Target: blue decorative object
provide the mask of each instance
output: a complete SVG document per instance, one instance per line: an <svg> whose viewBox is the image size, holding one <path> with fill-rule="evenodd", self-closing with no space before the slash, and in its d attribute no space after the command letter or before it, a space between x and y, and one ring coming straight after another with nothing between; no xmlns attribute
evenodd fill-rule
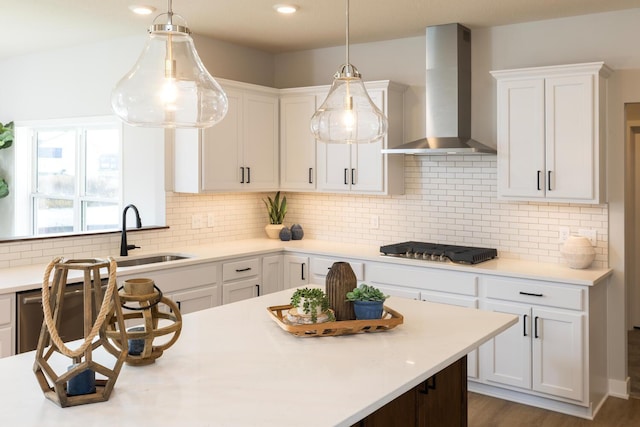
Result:
<svg viewBox="0 0 640 427"><path fill-rule="evenodd" d="M286 227L284 227L280 230L279 235L280 240L284 241L288 241L291 240L292 236L292 233L290 229Z"/></svg>
<svg viewBox="0 0 640 427"><path fill-rule="evenodd" d="M304 237L304 232L300 224L293 224L291 228L292 238L292 240L300 240Z"/></svg>
<svg viewBox="0 0 640 427"><path fill-rule="evenodd" d="M128 354L137 356L141 354L144 350L145 343L145 339L128 339ZM128 329L128 332L134 332L145 331L145 326L140 326L138 327L133 327Z"/></svg>
<svg viewBox="0 0 640 427"><path fill-rule="evenodd" d="M382 317L383 309L383 301L353 301L355 314L357 320L374 319L379 319Z"/></svg>
<svg viewBox="0 0 640 427"><path fill-rule="evenodd" d="M97 392L96 391L95 373L92 369L87 369L72 377L67 383L67 395L72 396L89 394ZM77 365L72 365L68 367L70 370Z"/></svg>

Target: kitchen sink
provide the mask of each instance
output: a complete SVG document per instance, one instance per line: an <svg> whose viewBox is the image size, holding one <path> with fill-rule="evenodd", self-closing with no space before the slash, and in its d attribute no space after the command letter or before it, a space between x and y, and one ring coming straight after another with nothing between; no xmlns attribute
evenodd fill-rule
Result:
<svg viewBox="0 0 640 427"><path fill-rule="evenodd" d="M161 263L191 258L190 256L175 254L166 254L164 255L156 255L138 258L117 260L116 262L118 267L125 267L138 266L156 263Z"/></svg>

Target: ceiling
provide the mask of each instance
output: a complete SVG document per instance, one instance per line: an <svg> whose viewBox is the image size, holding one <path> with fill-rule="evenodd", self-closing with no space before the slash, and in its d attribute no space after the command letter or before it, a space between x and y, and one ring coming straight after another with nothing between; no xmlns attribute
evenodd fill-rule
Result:
<svg viewBox="0 0 640 427"><path fill-rule="evenodd" d="M494 26L634 8L640 7L637 0L351 0L350 13L350 43L359 43L423 35L426 26L458 22L473 28ZM278 15L272 8L274 4L288 2L285 0L174 0L173 12L184 16L190 29L195 33L273 53L278 53L339 45L345 43L345 0L290 0L300 8L295 15ZM167 10L167 0L0 0L3 21L0 42L0 59L22 54L59 47L95 42L117 37L144 34L155 16ZM157 8L155 14L144 16L134 15L127 7L133 3L151 5ZM157 22L166 22L164 17Z"/></svg>

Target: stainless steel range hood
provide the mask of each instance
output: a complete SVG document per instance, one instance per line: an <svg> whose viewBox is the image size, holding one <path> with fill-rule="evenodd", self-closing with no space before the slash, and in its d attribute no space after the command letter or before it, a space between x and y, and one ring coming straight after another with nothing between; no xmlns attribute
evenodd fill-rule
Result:
<svg viewBox="0 0 640 427"><path fill-rule="evenodd" d="M459 154L496 154L496 149L471 139L471 33L469 29L457 23L427 27L426 32L426 121L427 137L391 148L383 149L383 153L395 154L434 155Z"/></svg>

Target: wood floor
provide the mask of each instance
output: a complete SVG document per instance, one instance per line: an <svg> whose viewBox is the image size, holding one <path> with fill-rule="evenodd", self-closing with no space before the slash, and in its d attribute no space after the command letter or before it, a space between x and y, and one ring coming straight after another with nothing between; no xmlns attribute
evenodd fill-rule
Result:
<svg viewBox="0 0 640 427"><path fill-rule="evenodd" d="M640 427L640 330L629 331L628 342L628 349L629 375L631 379L631 398L627 400L609 397L593 421L586 420L579 418L473 393L469 393L468 404L468 427Z"/></svg>

